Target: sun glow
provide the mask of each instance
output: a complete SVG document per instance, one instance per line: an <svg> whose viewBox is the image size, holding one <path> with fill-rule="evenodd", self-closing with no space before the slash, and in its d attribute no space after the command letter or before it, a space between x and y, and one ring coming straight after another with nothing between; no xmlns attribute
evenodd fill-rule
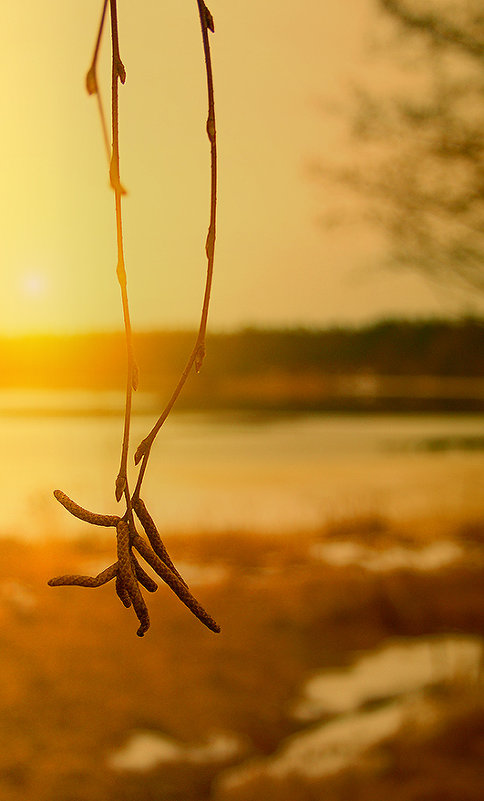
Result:
<svg viewBox="0 0 484 801"><path fill-rule="evenodd" d="M40 298L46 294L47 288L47 281L45 275L38 272L31 271L25 273L20 276L19 284L19 288L23 296L31 299Z"/></svg>
<svg viewBox="0 0 484 801"><path fill-rule="evenodd" d="M23 269L19 269L11 274L5 282L5 291L0 300L0 335L33 334L39 332L47 333L52 330L52 324L55 319L56 309L59 304L59 298L52 280L52 276L40 266L31 267L27 266Z"/></svg>

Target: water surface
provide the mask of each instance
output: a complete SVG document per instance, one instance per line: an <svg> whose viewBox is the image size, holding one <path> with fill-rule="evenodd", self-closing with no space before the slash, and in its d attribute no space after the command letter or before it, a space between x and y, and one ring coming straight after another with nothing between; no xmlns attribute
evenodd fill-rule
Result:
<svg viewBox="0 0 484 801"><path fill-rule="evenodd" d="M162 527L172 531L240 529L282 532L318 527L326 521L351 516L377 513L394 518L431 514L456 515L481 512L484 459L479 445L484 431L484 415L330 415L273 416L181 413L170 416L154 447L143 492ZM0 532L22 536L66 535L84 528L56 504L51 492L59 487L78 502L97 511L116 512L112 486L118 468L122 430L122 396L116 393L4 393L0 395L0 440L3 456L0 472L3 499ZM133 418L132 441L137 445L152 425L156 416L149 412L154 398L145 396L139 405L142 411ZM131 484L137 474L132 469Z"/></svg>

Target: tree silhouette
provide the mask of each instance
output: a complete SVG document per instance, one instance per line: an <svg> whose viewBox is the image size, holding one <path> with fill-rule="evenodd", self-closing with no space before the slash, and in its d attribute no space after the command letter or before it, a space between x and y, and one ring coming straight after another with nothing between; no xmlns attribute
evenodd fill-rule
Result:
<svg viewBox="0 0 484 801"><path fill-rule="evenodd" d="M384 49L384 59L404 60L403 67L413 76L406 89L395 90L391 96L380 98L374 88L356 91L351 123L356 162L331 170L332 174L365 198L367 215L389 238L391 264L414 267L440 280L454 280L468 287L484 291L484 10L481 0L451 0L441 3L430 0L379 0L379 6L393 26L390 51L387 43Z"/></svg>

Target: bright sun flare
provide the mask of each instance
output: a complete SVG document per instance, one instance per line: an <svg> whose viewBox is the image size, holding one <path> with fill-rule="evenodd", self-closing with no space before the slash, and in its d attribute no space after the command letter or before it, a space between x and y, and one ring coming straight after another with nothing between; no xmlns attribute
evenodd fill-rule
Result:
<svg viewBox="0 0 484 801"><path fill-rule="evenodd" d="M44 275L34 272L29 272L21 276L20 285L21 290L24 295L30 298L36 298L41 296L45 293L46 287L46 280Z"/></svg>

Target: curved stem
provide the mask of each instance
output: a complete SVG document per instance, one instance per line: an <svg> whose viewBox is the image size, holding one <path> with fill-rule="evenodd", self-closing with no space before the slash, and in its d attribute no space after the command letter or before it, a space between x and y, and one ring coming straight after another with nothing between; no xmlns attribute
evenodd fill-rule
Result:
<svg viewBox="0 0 484 801"><path fill-rule="evenodd" d="M107 8L107 4L108 0L103 0L103 5L100 23L97 36L92 60L92 64L91 69L95 70L96 66L104 24Z"/></svg>
<svg viewBox="0 0 484 801"><path fill-rule="evenodd" d="M213 77L208 30L214 32L214 26L213 19L203 0L197 0L201 25L207 83L208 103L208 115L206 128L211 147L211 181L210 214L209 228L206 241L206 253L208 262L207 269L207 275L200 327L199 336L204 346L213 274L216 231L217 187L217 152ZM202 364L197 362L196 367L198 372ZM204 352L201 356L203 361Z"/></svg>
<svg viewBox="0 0 484 801"><path fill-rule="evenodd" d="M117 265L116 272L121 292L127 354L127 372L124 426L120 467L116 481L115 492L116 500L120 500L125 490L127 479L127 461L129 442L133 385L136 371L133 351L131 325L127 289L127 280L124 255L122 221L121 198L124 191L120 181L119 164L119 121L118 80L124 83L126 76L125 70L120 57L119 46L117 16L117 0L110 0L112 47L112 152L110 166L110 176L111 184L115 194L116 231L117 239Z"/></svg>
<svg viewBox="0 0 484 801"><path fill-rule="evenodd" d="M108 0L103 0L103 7L91 64L86 76L86 86L87 90L90 95L95 94L97 101L104 143L107 155L108 161L110 160L111 152L106 122L103 105L98 85L96 69L102 34L103 31Z"/></svg>
<svg viewBox="0 0 484 801"><path fill-rule="evenodd" d="M172 409L181 392L194 364L197 372L201 369L205 353L205 340L213 275L216 232L217 192L217 151L213 78L209 38L208 31L214 31L213 19L203 0L197 0L202 33L208 97L208 115L206 127L211 149L210 219L205 248L207 259L207 269L200 324L195 344L184 369L168 403L148 435L139 445L135 455L136 465L142 460L137 482L133 495L133 499L138 499L152 445L158 433Z"/></svg>

